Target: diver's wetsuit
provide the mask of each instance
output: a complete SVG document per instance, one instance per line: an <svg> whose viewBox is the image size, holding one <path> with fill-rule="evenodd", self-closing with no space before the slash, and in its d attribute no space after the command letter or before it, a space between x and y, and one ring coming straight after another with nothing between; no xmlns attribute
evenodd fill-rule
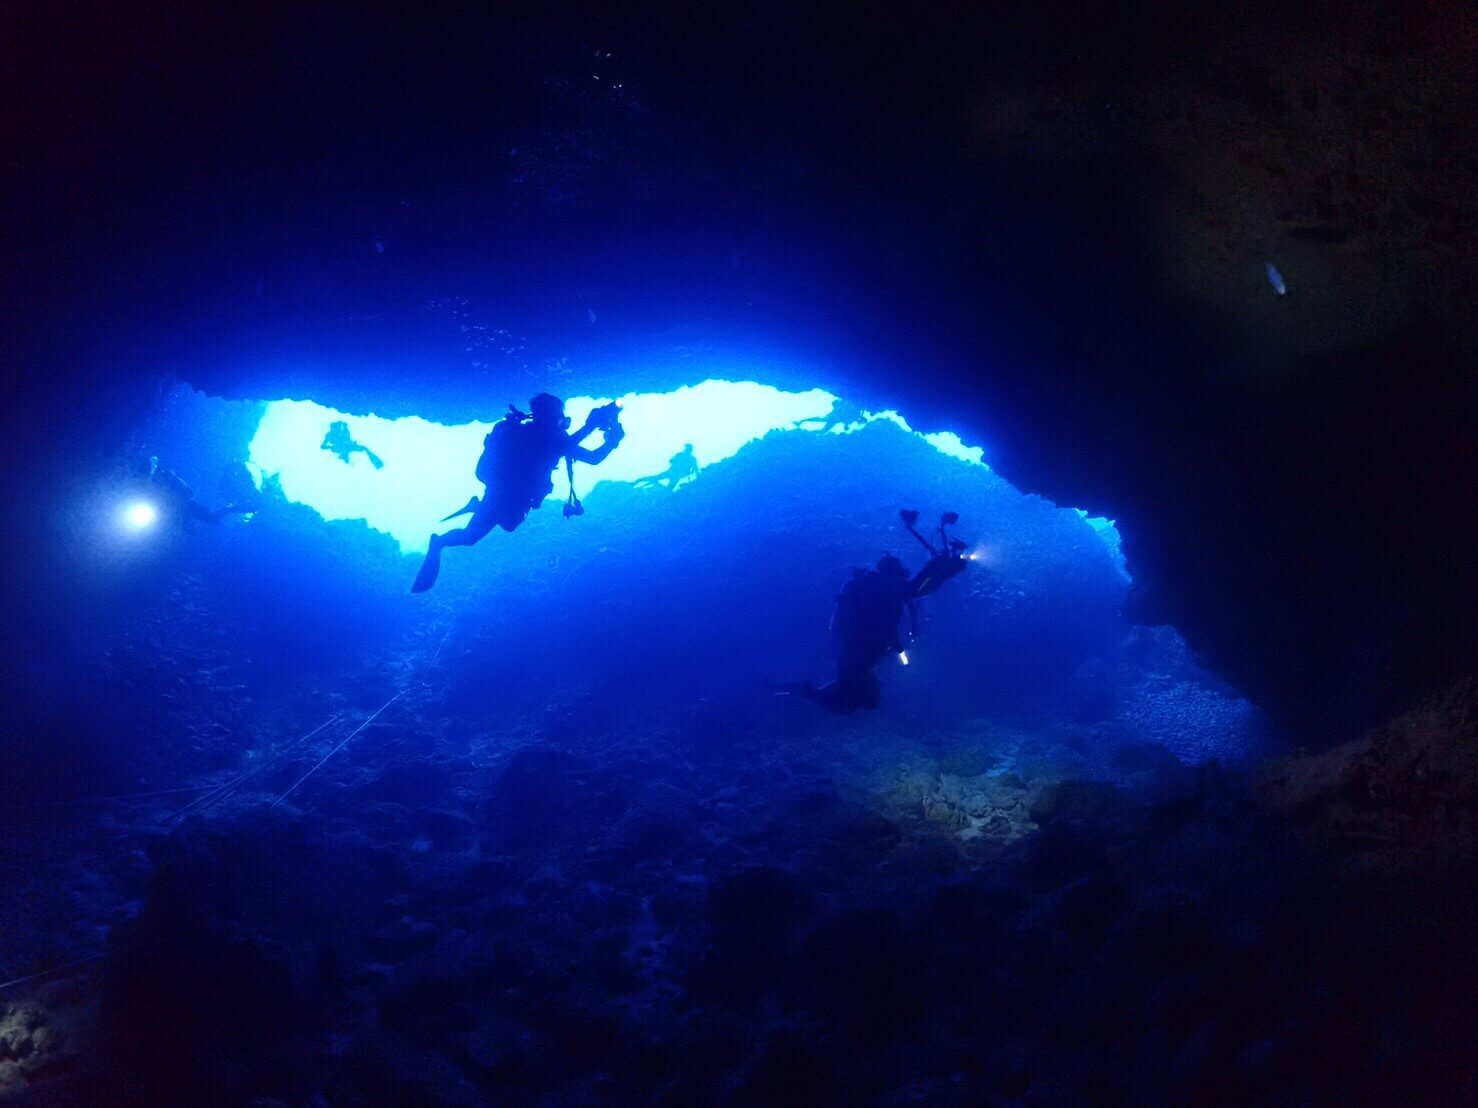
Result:
<svg viewBox="0 0 1478 1108"><path fill-rule="evenodd" d="M563 423L536 419L495 427L488 437L485 452L478 466L478 476L485 486L485 494L467 505L472 515L465 527L431 537L427 554L411 590L419 593L432 587L439 574L441 553L444 548L475 545L496 527L512 533L553 492L553 471L564 458L593 465L602 462L624 437L618 422L607 429L602 446L591 450L579 445L595 428L589 421L578 433L568 434ZM505 434L512 437L505 443L495 443L495 436Z"/></svg>
<svg viewBox="0 0 1478 1108"><path fill-rule="evenodd" d="M217 511L211 511L198 501L192 488L181 478L171 471L156 466L150 476L151 484L159 491L161 499L167 506L169 513L180 519L194 519L213 524L219 523L224 516L234 511L245 510L229 505Z"/></svg>
<svg viewBox="0 0 1478 1108"><path fill-rule="evenodd" d="M840 714L879 707L882 685L872 670L884 656L902 651L899 624L906 608L917 599L936 591L945 581L963 571L969 563L956 554L943 554L932 557L918 574L910 578L901 572L893 574L872 570L858 574L844 586L838 596L833 625L840 642L836 680L818 688L808 682L790 686L792 692Z"/></svg>
<svg viewBox="0 0 1478 1108"><path fill-rule="evenodd" d="M859 407L844 400L837 399L827 415L800 420L797 426L804 427L808 424L818 424L817 430L824 433L838 428L844 430L853 424L865 422L865 414Z"/></svg>

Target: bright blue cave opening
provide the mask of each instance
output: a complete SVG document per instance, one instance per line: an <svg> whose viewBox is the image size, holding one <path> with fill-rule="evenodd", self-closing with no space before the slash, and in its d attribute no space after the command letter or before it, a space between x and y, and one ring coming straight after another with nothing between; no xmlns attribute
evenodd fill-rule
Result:
<svg viewBox="0 0 1478 1108"><path fill-rule="evenodd" d="M257 479L275 478L287 499L306 505L328 520L358 520L393 537L406 554L421 553L442 516L482 491L472 472L491 422L445 425L417 417L391 419L373 415L353 415L307 400L269 401L249 447L249 462ZM855 420L837 425L826 420L839 398L819 388L795 393L756 382L712 379L664 393L633 392L617 397L628 437L600 467L577 467L576 479L582 493L604 482L630 482L664 471L670 458L691 442L700 469L727 460L747 444L774 432L847 434L882 419L913 433L907 421L896 412L860 412ZM982 447L968 445L952 431L918 436L939 452L966 467L987 468ZM363 450L344 458L322 447L326 433L339 420L346 424L353 441L381 461L377 467ZM1111 519L1088 518L1124 570L1118 534ZM565 402L575 426L606 397L572 397ZM567 491L563 470L556 473L553 497L563 499Z"/></svg>
<svg viewBox="0 0 1478 1108"><path fill-rule="evenodd" d="M219 528L165 517L150 527L129 520L128 507L150 493L131 484L110 496L100 517L126 540L107 547L120 568L187 558L200 574L223 582L259 657L313 666L374 628L395 631L459 611L496 612L495 626L518 628L516 651L493 645L487 662L509 689L542 689L549 657L589 688L617 687L662 701L672 680L720 699L763 678L824 677L834 661L829 626L833 598L853 570L889 550L913 566L924 554L898 526L899 507L918 507L928 522L955 510L978 567L923 609L919 645L887 680L891 709L902 719L944 703L958 721L1034 711L1085 729L1085 750L1107 749L1116 734L1152 736L1181 757L1244 749L1254 732L1246 704L1203 674L1173 629L1137 629L1123 617L1128 582L1115 523L1022 491L991 469L986 451L951 432L919 433L896 411L866 412L822 389L789 391L751 380L712 380L669 391L620 395L627 437L603 465L575 467L580 494L591 494L590 511L573 527L549 504L511 539L494 535L482 550L454 554L429 603L408 593L411 565L444 516L482 490L473 473L490 421L450 423L347 413L309 400L244 401L209 398L182 386L171 394L138 446L189 483L207 511L237 502L243 457L266 492L252 517L227 516ZM688 442L702 473L676 490L635 486L636 479L661 473ZM271 611L291 620L311 611L317 632L277 636ZM569 415L578 423L605 396L569 399ZM489 398L488 415L521 396Z"/></svg>

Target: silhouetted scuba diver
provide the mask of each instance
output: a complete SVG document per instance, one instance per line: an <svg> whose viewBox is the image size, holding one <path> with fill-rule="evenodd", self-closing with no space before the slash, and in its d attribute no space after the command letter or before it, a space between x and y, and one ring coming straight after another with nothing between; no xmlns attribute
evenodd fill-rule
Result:
<svg viewBox="0 0 1478 1108"><path fill-rule="evenodd" d="M354 440L346 421L340 420L331 423L320 447L336 455L346 464L350 463L352 455L356 453L363 453L375 469L383 469L383 461L365 446Z"/></svg>
<svg viewBox="0 0 1478 1108"><path fill-rule="evenodd" d="M573 465L576 461L592 465L600 464L620 443L625 434L619 422L619 407L613 402L594 409L578 432L570 433L562 399L546 393L532 398L530 415L513 408L489 431L475 474L486 490L482 497L472 497L464 507L444 518L444 522L468 513L472 517L464 528L431 536L428 551L411 590L422 593L436 582L444 547L474 545L496 526L512 533L532 511L540 506L553 490L552 472L564 459L570 479L570 496L563 510L566 518L583 514L583 507L574 492ZM587 450L581 443L598 429L603 432L602 446Z"/></svg>
<svg viewBox="0 0 1478 1108"><path fill-rule="evenodd" d="M800 420L796 426L804 427L808 424L819 424L818 431L824 433L836 428L845 429L851 425L865 420L865 414L858 406L839 398L834 403L826 416Z"/></svg>
<svg viewBox="0 0 1478 1108"><path fill-rule="evenodd" d="M271 486L273 478L265 477L263 489L258 488L248 467L242 461L231 461L223 466L217 480L217 494L227 501L227 507L220 509L217 515L238 514L249 515L258 512L263 507L265 490Z"/></svg>
<svg viewBox="0 0 1478 1108"><path fill-rule="evenodd" d="M255 510L254 506L232 503L213 511L199 502L193 489L175 473L160 466L156 455L149 458L149 481L158 498L158 507L162 516L176 520L198 520L217 525L225 516L235 513L247 514Z"/></svg>
<svg viewBox="0 0 1478 1108"><path fill-rule="evenodd" d="M692 444L685 444L683 450L671 458L668 469L662 473L641 478L633 482L633 487L640 488L665 483L670 492L686 481L696 480L699 470Z"/></svg>
<svg viewBox="0 0 1478 1108"><path fill-rule="evenodd" d="M875 709L880 702L881 684L872 669L886 655L903 653L900 623L906 609L916 622L915 601L938 590L945 582L967 569L970 560L963 554L967 544L948 535L947 528L959 520L955 513L945 513L940 520L938 548L916 530L918 512L905 510L899 513L907 530L925 546L931 556L922 569L912 577L897 557L884 554L874 570L857 570L838 595L831 627L839 642L836 680L818 688L807 681L787 686L787 690L835 712L849 714L860 709Z"/></svg>

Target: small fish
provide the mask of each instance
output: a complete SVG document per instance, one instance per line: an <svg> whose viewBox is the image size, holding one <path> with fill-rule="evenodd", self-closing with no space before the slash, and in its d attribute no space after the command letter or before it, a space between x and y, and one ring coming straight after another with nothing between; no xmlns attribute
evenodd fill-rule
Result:
<svg viewBox="0 0 1478 1108"><path fill-rule="evenodd" d="M1265 268L1267 277L1270 284L1277 295L1281 297L1287 295L1287 286L1278 268L1271 262L1265 262Z"/></svg>

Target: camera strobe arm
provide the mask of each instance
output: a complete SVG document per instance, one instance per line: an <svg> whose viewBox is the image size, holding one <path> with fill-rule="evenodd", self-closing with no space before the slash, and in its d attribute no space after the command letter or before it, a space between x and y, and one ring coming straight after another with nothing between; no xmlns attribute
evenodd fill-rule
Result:
<svg viewBox="0 0 1478 1108"><path fill-rule="evenodd" d="M906 529L928 552L932 556L937 556L939 552L916 528L918 514L917 510L903 509L898 513Z"/></svg>

